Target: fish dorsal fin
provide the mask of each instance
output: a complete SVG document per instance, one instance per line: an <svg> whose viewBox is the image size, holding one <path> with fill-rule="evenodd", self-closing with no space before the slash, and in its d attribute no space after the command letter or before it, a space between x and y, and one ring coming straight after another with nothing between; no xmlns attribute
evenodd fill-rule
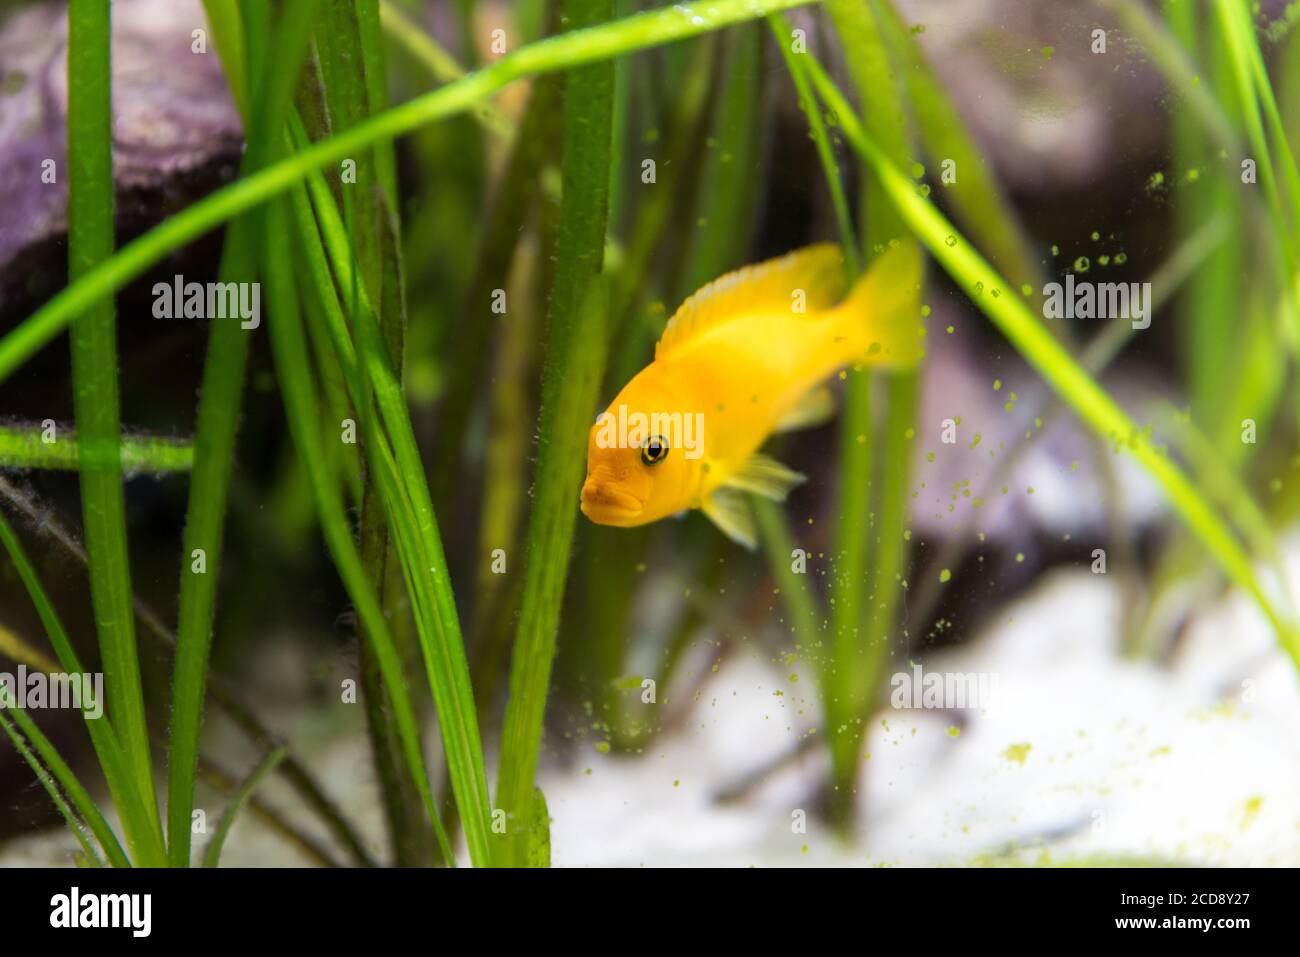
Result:
<svg viewBox="0 0 1300 957"><path fill-rule="evenodd" d="M705 498L701 505L701 511L729 538L751 551L757 547L758 538L754 517L742 492L726 488L718 488Z"/></svg>
<svg viewBox="0 0 1300 957"><path fill-rule="evenodd" d="M845 293L842 252L837 244L823 243L797 250L781 257L744 267L714 280L687 299L670 319L656 347L656 359L670 355L676 349L707 331L734 318L758 311L788 311L797 316L795 290L802 290L805 315L836 305Z"/></svg>
<svg viewBox="0 0 1300 957"><path fill-rule="evenodd" d="M754 453L737 470L726 478L724 485L730 488L750 492L780 502L784 501L792 489L805 480L806 476L792 470L776 460L761 453Z"/></svg>

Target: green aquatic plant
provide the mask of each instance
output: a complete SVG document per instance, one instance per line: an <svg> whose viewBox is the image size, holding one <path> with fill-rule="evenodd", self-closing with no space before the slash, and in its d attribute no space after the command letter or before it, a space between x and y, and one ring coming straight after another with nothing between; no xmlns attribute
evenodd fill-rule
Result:
<svg viewBox="0 0 1300 957"><path fill-rule="evenodd" d="M281 747L269 752L254 768L236 792L227 808L223 811L213 835L204 850L203 859L203 867L217 867L227 838L240 811L252 797L253 793L264 778L282 762L287 753L285 748Z"/></svg>
<svg viewBox="0 0 1300 957"><path fill-rule="evenodd" d="M47 426L23 428L0 427L0 467L16 469L57 469L78 470L81 460L81 443L76 432L60 434L56 425L52 422ZM192 467L193 447L188 441L163 437L123 434L119 443L120 470L126 475L139 474L162 475L187 472Z"/></svg>
<svg viewBox="0 0 1300 957"><path fill-rule="evenodd" d="M75 653L65 656L57 644L65 634L15 534L6 547L61 659L55 662L14 633L0 629L0 653L42 671L81 672ZM359 865L373 865L373 860L354 830L298 757L288 751L279 766L280 774L302 800L304 808L320 821ZM7 505L58 544L62 554L88 571L88 556L69 531L48 509L5 479L0 479L0 492ZM209 701L244 734L252 746L268 754L282 746L260 718L210 671L207 679ZM325 866L337 866L335 859L319 842L285 820L282 815L254 800L248 805L256 815L311 859ZM146 660L172 661L176 636L168 630L157 613L138 598L135 602L136 619L149 646ZM233 777L217 766L210 756L200 756L199 774L216 789L231 793ZM159 713L162 703L148 700L150 711ZM96 757L103 766L112 756ZM90 729L93 746L97 729Z"/></svg>
<svg viewBox="0 0 1300 957"><path fill-rule="evenodd" d="M407 320L401 244L396 240L401 228L395 157L391 143L381 143L355 157L357 183L377 183L380 188L363 190L357 200L353 190L342 187L354 256L349 265L354 292L363 285L368 289L395 374L400 377L405 363ZM330 0L324 11L326 20L316 40L319 84L310 94L300 91L305 121L312 121L315 136L347 129L387 106L386 73L377 0L355 3ZM384 675L363 632L359 642L360 676L374 761L379 775L394 859L402 866L433 863L436 836L422 810L420 770L402 759L401 735L395 726ZM407 627L408 617L393 614L400 579L373 470L361 469L359 534L363 560L376 593L383 598L396 651L406 670L419 666L419 650ZM341 385L335 381L335 405L345 406ZM370 434L363 430L360 439L364 463ZM317 336L317 348L326 344Z"/></svg>
<svg viewBox="0 0 1300 957"><path fill-rule="evenodd" d="M563 187L556 248L557 263L546 317L547 341L539 422L537 470L527 544L524 588L511 664L510 693L504 719L496 801L506 816L505 863L526 864L526 842L533 827L550 825L533 815L534 785L544 713L566 579L567 563L577 518L574 506L583 476L587 429L607 355L608 285L601 275L607 228L614 75L612 64L601 63L568 73L564 81ZM612 0L564 0L564 17L575 30L605 21L612 14Z"/></svg>
<svg viewBox="0 0 1300 957"><path fill-rule="evenodd" d="M907 537L910 459L918 396L918 377L906 374L889 376L881 393L886 408L877 427L865 375L851 376L842 422L839 484L842 501L837 511L831 653L823 665L823 692L833 760L831 788L833 813L842 827L851 820L861 741L897 623L908 559ZM854 76L870 117L876 117L876 136L890 142L898 163L912 153L913 134L931 156L957 157L962 168L970 171L950 193L955 207L996 256L1025 278L1038 273L1014 214L984 170L977 151L914 39L890 3L844 4L829 8L844 45L853 51ZM779 14L768 18L809 126L828 185L850 278L860 270L857 241L825 119L812 93L805 53L794 53L789 24ZM869 169L862 220L875 247L903 232L902 224L888 212L892 207ZM793 609L806 643L818 640L807 609ZM788 580L783 588L788 600L802 605L804 592ZM769 512L766 522L777 543L785 541ZM777 571L786 564L770 549L771 566ZM870 525L873 546L859 533ZM834 109L825 114L839 122Z"/></svg>
<svg viewBox="0 0 1300 957"><path fill-rule="evenodd" d="M839 451L835 499L833 606L831 610L831 652L824 692L832 765L830 800L832 817L842 829L852 820L865 724L876 690L891 627L893 579L886 583L887 598L878 575L894 562L901 539L892 526L901 526L903 514L885 515L881 479L892 489L907 481L905 459L880 468L877 454L885 434L875 427L872 375L861 369L850 370L839 425ZM866 118L879 142L902 162L909 152L900 96L885 39L870 5L846 0L832 0L825 7L842 45L851 52L849 71ZM903 225L884 198L877 180L868 177L860 193L860 255L866 265L890 242L904 235ZM886 397L885 422L892 427L909 418L907 373L889 376L878 396ZM888 522L892 528L873 528L873 516Z"/></svg>
<svg viewBox="0 0 1300 957"><path fill-rule="evenodd" d="M148 830L131 834L134 848L147 861L162 850L162 835L158 832L152 765L136 641L122 482L115 307L110 296L90 304L72 330L71 341L74 406L79 436L79 471L86 546L90 564L91 597L99 632L99 645L112 721L143 812L135 822L150 821ZM114 244L114 212L111 146L111 88L109 11L106 5L89 0L72 0L69 5L69 68L68 136L69 154L69 279L75 282L111 256Z"/></svg>
<svg viewBox="0 0 1300 957"><path fill-rule="evenodd" d="M1044 379L1086 424L1131 456L1160 484L1175 510L1215 558L1229 578L1249 593L1272 624L1280 644L1300 668L1300 635L1294 623L1283 617L1257 576L1247 553L1210 503L1202 495L1175 462L1114 401L1047 330L1023 302L1013 295L992 296L992 291L1010 287L930 201L918 195L902 171L895 166L865 131L839 90L820 67L813 68L814 84L828 106L837 111L846 136L878 175L891 201L932 255Z"/></svg>
<svg viewBox="0 0 1300 957"><path fill-rule="evenodd" d="M23 745L18 748L52 794L61 792L67 796L67 804L60 807L92 861L99 858L84 839L83 826L89 828L105 857L115 866L128 866L126 853L80 781L26 713L11 702L0 710L0 719L16 745L25 738L31 749ZM83 699L87 730L114 803L124 827L132 862L162 864L165 860L158 814L142 799L136 778L111 719L89 717L90 704ZM40 617L59 664L69 675L86 673L50 600L9 521L0 514L0 539Z"/></svg>
<svg viewBox="0 0 1300 957"><path fill-rule="evenodd" d="M1257 551L1262 542L1258 529L1243 525L1256 510L1249 496L1256 475L1277 467L1260 445L1240 441L1245 421L1266 436L1286 428L1285 385L1287 351L1295 355L1297 248L1294 162L1249 12L1243 3L1207 3L1218 30L1203 31L1197 5L1176 0L1163 3L1164 22L1132 0L1111 0L1110 4L1159 67L1171 91L1191 108L1174 112L1175 168L1157 179L1160 191L1174 183L1178 232L1186 235L1217 221L1236 240L1217 244L1213 254L1190 278L1178 309L1188 328L1184 350L1192 419L1173 431L1204 487L1236 489L1232 499L1219 501ZM1148 619L1155 619L1154 608L1204 560L1204 552L1184 535L1170 544L1156 569ZM1246 267L1258 258L1274 279L1263 283ZM1249 174L1257 163L1262 191ZM1154 634L1134 638L1154 647ZM1216 450L1209 456L1202 439ZM1279 339L1291 349L1277 349ZM1282 598L1289 601L1283 581Z"/></svg>
<svg viewBox="0 0 1300 957"><path fill-rule="evenodd" d="M449 861L451 856L448 839L441 827L421 752L415 715L402 673L402 665L372 579L367 573L351 532L344 506L322 446L323 430L315 411L306 344L289 262L276 263L268 275L270 296L279 309L279 321L273 324L273 346L279 367L293 435L310 477L324 532L336 565L354 602L384 679L406 761L412 766L426 813ZM308 273L319 278L314 289L320 290L319 279L328 277L314 227L301 230L305 258L317 264ZM333 316L332 326L342 326L342 315L332 290L318 302L322 311ZM310 223L310 205L301 190L294 199L295 217L300 224ZM350 351L341 358L349 378L360 388L360 374L355 354ZM287 230L287 213L278 205L272 211L275 221ZM369 404L363 399L362 423L370 424L375 416ZM392 492L391 452L384 474L386 487Z"/></svg>
<svg viewBox="0 0 1300 957"><path fill-rule="evenodd" d="M348 232L324 178L317 173L310 179L311 202L301 189L294 196L294 219L317 301L358 414L360 429L372 438L366 449L373 472L383 491L380 496L412 602L428 679L440 716L447 759L473 861L482 864L489 860L486 778L457 616L427 486L407 411L369 299L356 274ZM376 645L376 652L390 663L383 666L388 693L405 699L398 658ZM421 763L413 717L401 730L405 755L413 770ZM437 820L426 776L422 770L412 777L422 793L431 821ZM356 335L355 345L345 322L341 303L348 303ZM352 557L341 538L335 538L336 556ZM330 268L340 289L337 300L330 279ZM334 505L322 486L319 500ZM371 617L369 628L381 627L381 619ZM320 430L303 428L304 438ZM285 350L285 362L294 356L293 350ZM311 224L314 211L320 232ZM353 578L350 590L360 587Z"/></svg>
<svg viewBox="0 0 1300 957"><path fill-rule="evenodd" d="M212 323L196 421L195 446L183 545L168 761L168 851L172 866L189 866L192 808L206 675L214 625L217 586L224 538L224 524L250 339L236 322ZM240 6L245 30L245 74L250 87L250 112L244 119L249 131L242 169L250 173L269 163L278 152L278 132L286 118L300 66L305 56L315 7L315 1L289 6L273 37L269 11L250 4ZM260 208L234 222L226 239L218 275L222 282L254 282L264 229Z"/></svg>

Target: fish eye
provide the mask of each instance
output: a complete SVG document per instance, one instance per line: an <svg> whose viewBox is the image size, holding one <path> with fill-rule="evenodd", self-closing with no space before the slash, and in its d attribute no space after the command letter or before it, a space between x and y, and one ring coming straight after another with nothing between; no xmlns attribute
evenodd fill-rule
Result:
<svg viewBox="0 0 1300 957"><path fill-rule="evenodd" d="M641 451L641 458L644 464L648 466L657 465L665 459L669 451L669 446L666 440L661 436L651 436L643 445Z"/></svg>

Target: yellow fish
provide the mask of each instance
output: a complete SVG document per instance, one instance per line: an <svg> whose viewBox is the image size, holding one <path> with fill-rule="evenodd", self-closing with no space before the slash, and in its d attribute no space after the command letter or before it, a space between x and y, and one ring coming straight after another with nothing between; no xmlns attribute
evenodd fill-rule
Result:
<svg viewBox="0 0 1300 957"><path fill-rule="evenodd" d="M805 477L758 451L771 434L823 422L833 410L826 380L849 364L908 368L920 361L921 252L911 241L892 244L846 296L842 253L836 244L820 244L722 276L687 299L668 323L651 362L621 390L590 430L586 479L581 491L581 511L597 524L627 527L649 523L689 508L699 508L728 536L751 549L757 543L754 520L742 493L751 492L780 501Z"/></svg>

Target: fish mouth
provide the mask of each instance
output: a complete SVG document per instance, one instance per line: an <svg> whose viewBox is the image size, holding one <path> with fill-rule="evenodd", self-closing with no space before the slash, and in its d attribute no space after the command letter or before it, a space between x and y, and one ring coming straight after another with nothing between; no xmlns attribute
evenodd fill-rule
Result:
<svg viewBox="0 0 1300 957"><path fill-rule="evenodd" d="M634 496L619 489L588 478L581 489L581 510L591 520L600 524L628 524L640 515L644 508L643 503Z"/></svg>

